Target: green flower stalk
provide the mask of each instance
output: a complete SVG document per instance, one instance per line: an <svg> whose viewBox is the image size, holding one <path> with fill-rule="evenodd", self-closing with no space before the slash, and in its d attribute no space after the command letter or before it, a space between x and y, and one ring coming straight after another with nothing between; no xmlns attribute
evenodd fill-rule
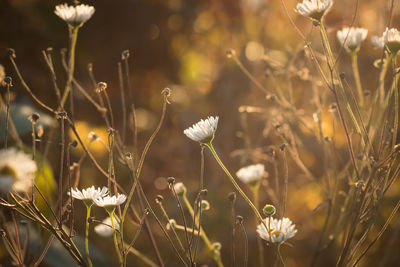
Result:
<svg viewBox="0 0 400 267"><path fill-rule="evenodd" d="M212 144L212 140L214 139L215 132L217 128L219 117L210 116L206 120L202 120L185 130L183 131L186 136L194 141L199 142L205 145L209 148L217 162L226 174L236 189L245 200L252 209L259 221L263 222L263 219L261 215L258 210L252 202L247 196L235 180L235 178L231 175L229 171L221 161Z"/></svg>
<svg viewBox="0 0 400 267"><path fill-rule="evenodd" d="M86 221L85 238L85 249L87 257L87 261L90 267L94 267L93 266L90 256L89 249L89 229L90 225L89 221L91 210L91 206L92 208L93 203L90 205L86 205L87 210Z"/></svg>
<svg viewBox="0 0 400 267"><path fill-rule="evenodd" d="M121 250L119 246L117 238L117 234L114 222L114 217L113 219L115 208L125 202L127 198L126 195L122 194L118 194L118 196L114 195L115 196L108 196L100 197L96 199L94 199L95 204L100 207L103 207L109 214L113 230L113 235L114 243L120 266L124 266L124 262L122 258L122 255Z"/></svg>
<svg viewBox="0 0 400 267"><path fill-rule="evenodd" d="M68 96L71 90L73 77L74 73L75 59L75 50L77 41L78 31L81 26L87 21L91 18L95 11L95 8L92 6L81 4L79 5L69 6L66 4L56 5L54 13L68 24L70 43L69 55L68 66L68 77L65 89L63 95L61 99L61 108L63 108L68 98Z"/></svg>

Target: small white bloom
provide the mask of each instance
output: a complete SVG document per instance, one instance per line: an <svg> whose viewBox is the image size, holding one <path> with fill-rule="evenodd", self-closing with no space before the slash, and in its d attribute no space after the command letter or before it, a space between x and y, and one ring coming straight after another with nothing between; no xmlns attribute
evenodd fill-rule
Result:
<svg viewBox="0 0 400 267"><path fill-rule="evenodd" d="M218 117L209 116L208 118L197 123L188 128L189 129L184 130L184 134L189 138L193 140L198 142L205 143L211 142L214 137L215 132L217 128L219 117L217 116Z"/></svg>
<svg viewBox="0 0 400 267"><path fill-rule="evenodd" d="M82 4L74 6L70 6L65 3L64 4L58 5L55 8L55 9L54 13L62 19L69 24L73 26L80 26L91 18L95 11L95 7L83 4Z"/></svg>
<svg viewBox="0 0 400 267"><path fill-rule="evenodd" d="M246 167L244 167L240 169L236 172L236 176L244 183L246 183L251 184L259 181L263 177L265 172L264 169L264 165L262 164L257 164L253 165L250 165Z"/></svg>
<svg viewBox="0 0 400 267"><path fill-rule="evenodd" d="M71 193L73 198L81 200L87 205L92 205L95 200L95 199L106 196L108 194L108 190L106 186L102 188L98 187L97 190L94 186L88 187L90 188L80 190L71 188ZM68 190L68 195L70 195L70 193Z"/></svg>
<svg viewBox="0 0 400 267"><path fill-rule="evenodd" d="M37 169L37 165L35 161L33 161L31 155L25 153L14 148L8 148L7 150L5 149L0 150L0 192L7 193L11 191L24 192L29 192L31 189L34 181L35 173Z"/></svg>
<svg viewBox="0 0 400 267"><path fill-rule="evenodd" d="M325 14L329 11L333 4L333 0L303 0L303 2L302 3L298 3L295 10L301 15L307 17L311 18L315 20L320 21L324 14Z"/></svg>
<svg viewBox="0 0 400 267"><path fill-rule="evenodd" d="M340 43L346 48L352 50L357 49L360 45L366 38L368 33L368 30L363 28L348 27L344 27L343 29L337 32L337 37Z"/></svg>
<svg viewBox="0 0 400 267"><path fill-rule="evenodd" d="M102 221L102 223L95 226L94 231L99 235L103 237L108 237L112 235L113 234L113 230L110 216ZM119 226L120 228L117 218L116 220L116 216L113 216L115 230L119 230Z"/></svg>
<svg viewBox="0 0 400 267"><path fill-rule="evenodd" d="M273 243L279 243L284 242L288 239L293 237L297 233L297 229L295 229L295 226L289 218L285 218L279 219L271 218L271 222L269 222L269 216L263 221L265 221L268 231L263 223L259 224L257 227L257 232L261 238L269 242L271 237Z"/></svg>
<svg viewBox="0 0 400 267"><path fill-rule="evenodd" d="M372 36L371 39L372 44L377 47L380 48L384 48L385 45L384 36L378 37L380 36Z"/></svg>
<svg viewBox="0 0 400 267"><path fill-rule="evenodd" d="M104 207L107 211L112 211L115 207L124 203L127 197L123 194L119 194L118 196L110 196L100 197L96 199L94 199L95 204L100 207Z"/></svg>
<svg viewBox="0 0 400 267"><path fill-rule="evenodd" d="M390 52L395 53L397 53L400 49L400 32L396 28L392 28L390 29L386 28L385 33L384 31L383 37L385 44Z"/></svg>
<svg viewBox="0 0 400 267"><path fill-rule="evenodd" d="M175 183L174 185L174 189L175 191L178 195L182 195L186 193L186 188L184 184L180 182L179 183Z"/></svg>

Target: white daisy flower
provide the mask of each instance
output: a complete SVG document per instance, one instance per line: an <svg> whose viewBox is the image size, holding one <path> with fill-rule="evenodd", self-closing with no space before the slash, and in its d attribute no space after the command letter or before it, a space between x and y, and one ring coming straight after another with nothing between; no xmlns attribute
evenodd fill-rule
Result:
<svg viewBox="0 0 400 267"><path fill-rule="evenodd" d="M186 188L184 184L180 182L179 183L175 183L174 185L174 189L177 194L178 195L182 195L186 193Z"/></svg>
<svg viewBox="0 0 400 267"><path fill-rule="evenodd" d="M257 232L261 238L269 242L271 237L273 243L279 243L284 242L288 239L293 237L297 233L297 229L295 229L295 226L289 218L285 218L279 219L271 218L271 222L269 222L269 216L264 220L268 230L268 232L263 222L257 226Z"/></svg>
<svg viewBox="0 0 400 267"><path fill-rule="evenodd" d="M391 28L391 29L386 28L385 33L384 31L383 37L385 44L387 47L389 51L395 54L396 53L400 50L400 31L395 28Z"/></svg>
<svg viewBox="0 0 400 267"><path fill-rule="evenodd" d="M95 226L94 231L99 235L103 237L109 237L113 234L113 230L110 216L102 221L102 223ZM120 227L117 218L116 220L116 216L113 216L115 230L119 230Z"/></svg>
<svg viewBox="0 0 400 267"><path fill-rule="evenodd" d="M55 9L54 13L62 19L69 24L73 26L80 26L90 19L94 13L96 9L92 6L82 4L74 6L70 6L65 3L64 4L58 5L55 8Z"/></svg>
<svg viewBox="0 0 400 267"><path fill-rule="evenodd" d="M321 18L329 11L333 4L333 0L303 0L303 2L302 3L298 3L295 10L301 15L321 22Z"/></svg>
<svg viewBox="0 0 400 267"><path fill-rule="evenodd" d="M118 196L114 195L115 196L109 196L99 197L96 199L94 199L95 204L100 207L104 207L106 210L110 212L114 210L116 206L120 205L126 201L126 195L122 194L118 194Z"/></svg>
<svg viewBox="0 0 400 267"><path fill-rule="evenodd" d="M265 173L263 164L253 164L255 165L250 165L246 167L244 167L240 169L236 172L236 176L244 183L250 184L254 184L260 180L261 180Z"/></svg>
<svg viewBox="0 0 400 267"><path fill-rule="evenodd" d="M384 36L378 37L380 36L372 36L371 39L372 44L377 47L380 48L384 48L385 45Z"/></svg>
<svg viewBox="0 0 400 267"><path fill-rule="evenodd" d="M215 132L217 128L219 117L217 116L218 117L209 116L206 120L202 120L188 128L189 129L184 130L184 134L189 138L195 141L203 143L208 143L212 141L214 137Z"/></svg>
<svg viewBox="0 0 400 267"><path fill-rule="evenodd" d="M339 41L346 49L353 50L357 49L360 45L366 38L368 33L368 30L363 28L350 27L344 27L343 29L337 32L337 37Z"/></svg>
<svg viewBox="0 0 400 267"><path fill-rule="evenodd" d="M34 180L37 167L36 161L32 160L32 156L14 148L9 148L0 150L0 192L7 193L11 191L22 192L28 192L31 190Z"/></svg>
<svg viewBox="0 0 400 267"><path fill-rule="evenodd" d="M86 189L82 189L82 191L78 190L80 189L75 189L71 188L71 193L73 198L78 199L83 201L86 205L91 206L96 199L106 196L108 194L108 190L106 186L102 188L98 187L97 189L93 186ZM70 195L70 192L68 192L68 195Z"/></svg>

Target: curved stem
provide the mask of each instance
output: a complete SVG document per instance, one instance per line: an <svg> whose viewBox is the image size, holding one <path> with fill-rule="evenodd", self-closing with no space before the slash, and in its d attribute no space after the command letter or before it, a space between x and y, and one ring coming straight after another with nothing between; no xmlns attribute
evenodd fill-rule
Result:
<svg viewBox="0 0 400 267"><path fill-rule="evenodd" d="M280 244L279 244L277 245L276 246L276 250L277 256L283 267L285 267L285 264L283 260L282 256L280 252Z"/></svg>
<svg viewBox="0 0 400 267"><path fill-rule="evenodd" d="M68 98L68 96L71 90L74 71L75 59L75 50L76 46L79 27L80 26L75 26L69 31L71 31L70 36L70 49L69 53L68 72L68 78L64 92L61 101L61 107L63 108Z"/></svg>
<svg viewBox="0 0 400 267"><path fill-rule="evenodd" d="M261 239L257 234L257 241L259 256L259 263L261 267L264 266L265 262L264 257L264 249L263 244ZM259 207L259 202L258 204L259 198L259 190L260 182L256 182L258 183L254 186L252 186L253 194L253 201L258 211ZM255 218L255 227L256 229L258 225L258 221L256 216Z"/></svg>
<svg viewBox="0 0 400 267"><path fill-rule="evenodd" d="M257 218L265 225L266 229L268 229L261 215L258 210L252 202L247 196L237 183L229 171L222 162L210 142L205 144L211 151L214 157L220 166L224 171L236 189L248 204L252 209Z"/></svg>
<svg viewBox="0 0 400 267"><path fill-rule="evenodd" d="M397 87L398 83L398 78L395 76L399 75L396 73L397 61L397 57L395 54L393 57L393 61L394 81L394 124L393 141L392 146L395 146L397 143L398 126L399 120L399 92Z"/></svg>
<svg viewBox="0 0 400 267"><path fill-rule="evenodd" d="M91 209L92 205L88 205L86 206L87 208L86 223L85 240L85 247L87 259L88 263L90 267L93 267L93 265L90 258L89 247L89 238L88 240L89 232L89 219L91 211Z"/></svg>
<svg viewBox="0 0 400 267"><path fill-rule="evenodd" d="M351 54L352 64L353 72L355 80L358 93L359 97L359 103L360 107L363 107L364 105L364 97L361 83L358 65L357 58L357 51L352 51Z"/></svg>
<svg viewBox="0 0 400 267"><path fill-rule="evenodd" d="M117 234L116 231L114 221L114 212L116 210L114 210L110 212L109 213L113 230L113 234L114 244L118 258L120 266L123 266L123 263L121 255L119 248L119 247L116 234Z"/></svg>

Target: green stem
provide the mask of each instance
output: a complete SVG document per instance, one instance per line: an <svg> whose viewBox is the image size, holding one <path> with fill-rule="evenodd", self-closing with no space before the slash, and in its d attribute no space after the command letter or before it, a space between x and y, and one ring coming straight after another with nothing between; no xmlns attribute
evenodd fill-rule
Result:
<svg viewBox="0 0 400 267"><path fill-rule="evenodd" d="M117 235L114 222L114 211L116 210L111 210L113 211L109 212L110 217L113 231L114 247L115 245L116 253L117 253L120 266L123 266L123 263L117 239Z"/></svg>
<svg viewBox="0 0 400 267"><path fill-rule="evenodd" d="M357 59L357 50L356 52L355 50L351 52L352 65L354 77L355 78L356 86L358 91L359 99L360 103L359 101L360 108L364 106L364 97L361 82L360 77L358 64Z"/></svg>
<svg viewBox="0 0 400 267"><path fill-rule="evenodd" d="M322 22L320 24L320 28L322 39L323 42L327 52L328 62L329 65L332 71L335 75L337 80L338 80L339 88L341 89L341 93L345 103L346 108L349 113L351 119L355 128L356 128L358 134L360 134L362 142L363 148L365 143L363 134L352 109L348 98L346 93L341 79L336 66L336 62L331 49L325 27L324 26ZM332 90L335 90L334 86Z"/></svg>
<svg viewBox="0 0 400 267"><path fill-rule="evenodd" d="M257 242L259 254L259 262L261 267L265 266L264 253L264 249L263 244L261 239L257 234ZM260 182L258 181L256 185L252 186L254 200L253 201L257 210L259 210L259 192ZM258 224L258 219L259 218L255 217L255 229L257 228Z"/></svg>
<svg viewBox="0 0 400 267"><path fill-rule="evenodd" d="M224 266L221 260L220 254L214 252L212 245L212 244L208 238L203 228L199 225L200 232L200 236L207 247L211 253L215 261L219 267L223 267ZM185 205L189 212L192 218L194 218L194 212L192 207L190 203L185 194L182 196L183 202L184 200ZM193 228L196 228L195 224Z"/></svg>
<svg viewBox="0 0 400 267"><path fill-rule="evenodd" d="M277 256L279 260L280 261L282 266L285 267L285 264L283 260L282 256L280 252L280 246L281 244L280 243L276 245L276 250Z"/></svg>
<svg viewBox="0 0 400 267"><path fill-rule="evenodd" d="M88 240L89 234L89 219L91 211L92 204L86 206L87 210L86 221L85 241L85 247L87 259L88 263L90 267L94 267L93 266L92 262L90 258L89 247L89 238Z"/></svg>
<svg viewBox="0 0 400 267"><path fill-rule="evenodd" d="M396 74L397 61L397 57L395 54L393 57L393 69L395 74L394 75L394 125L393 140L392 147L396 145L397 143L398 126L399 120L399 93L397 85L398 85L398 80L396 76L398 76L398 74Z"/></svg>
<svg viewBox="0 0 400 267"><path fill-rule="evenodd" d="M64 92L60 104L61 108L63 108L68 98L68 96L71 90L72 82L74 74L75 58L75 50L76 46L79 27L80 26L74 26L70 31L70 45L68 69L68 78ZM71 27L73 26L68 26Z"/></svg>
<svg viewBox="0 0 400 267"><path fill-rule="evenodd" d="M237 183L226 167L224 165L217 154L212 145L211 143L212 142L204 144L209 148L213 155L216 160L220 166L224 171L236 189L241 195L248 204L252 209L257 218L264 224L266 228L267 229L268 229L266 225L265 224L265 222L262 217L258 210L252 202L243 191Z"/></svg>

